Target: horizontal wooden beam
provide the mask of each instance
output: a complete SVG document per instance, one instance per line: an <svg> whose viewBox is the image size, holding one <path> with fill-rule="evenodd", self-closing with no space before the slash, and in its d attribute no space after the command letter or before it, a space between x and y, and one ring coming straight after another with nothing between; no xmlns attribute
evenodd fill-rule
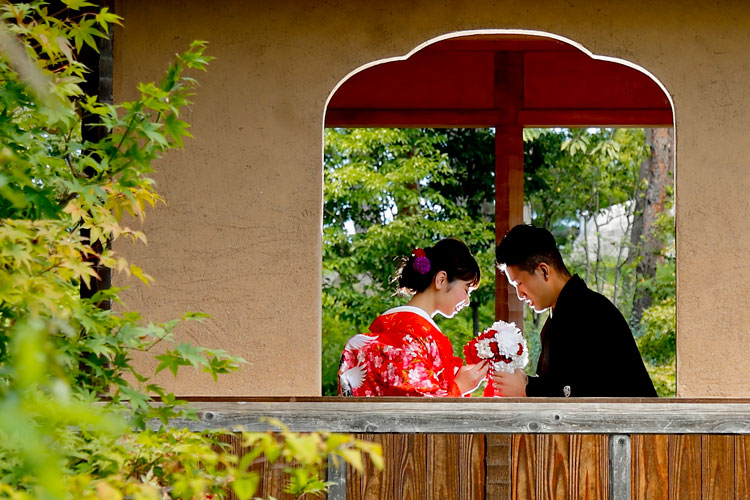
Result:
<svg viewBox="0 0 750 500"><path fill-rule="evenodd" d="M406 109L341 109L334 108L327 111L325 119L325 127L425 127L444 128L461 127L466 128L493 127L501 122L502 110L490 109L458 110L446 109L442 110ZM670 127L673 123L671 109L624 110L620 109L527 109L518 111L518 124L525 127Z"/></svg>
<svg viewBox="0 0 750 500"><path fill-rule="evenodd" d="M526 109L519 112L518 121L525 127L671 127L673 123L672 109L572 109L568 110L546 109Z"/></svg>
<svg viewBox="0 0 750 500"><path fill-rule="evenodd" d="M411 127L448 128L474 128L495 126L500 120L501 112L493 109L456 110L450 109L437 110L403 109L345 109L328 109L325 118L325 127L380 127L407 128Z"/></svg>
<svg viewBox="0 0 750 500"><path fill-rule="evenodd" d="M618 434L750 434L750 402L684 402L677 400L632 400L617 402L612 400L516 399L459 399L387 401L353 398L331 398L300 401L261 400L244 402L193 402L189 404L197 411L198 420L173 420L170 425L196 430L217 429L259 431L272 429L266 418L278 419L294 431L305 432L320 430L350 433L513 433Z"/></svg>

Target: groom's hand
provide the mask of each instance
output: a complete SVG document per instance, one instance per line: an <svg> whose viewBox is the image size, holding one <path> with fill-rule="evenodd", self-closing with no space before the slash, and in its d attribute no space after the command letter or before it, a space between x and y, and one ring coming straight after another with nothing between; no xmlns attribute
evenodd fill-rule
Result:
<svg viewBox="0 0 750 500"><path fill-rule="evenodd" d="M525 373L522 369L516 369L513 373L497 372L493 375L493 385L496 394L505 397L526 397L526 391L527 377Z"/></svg>

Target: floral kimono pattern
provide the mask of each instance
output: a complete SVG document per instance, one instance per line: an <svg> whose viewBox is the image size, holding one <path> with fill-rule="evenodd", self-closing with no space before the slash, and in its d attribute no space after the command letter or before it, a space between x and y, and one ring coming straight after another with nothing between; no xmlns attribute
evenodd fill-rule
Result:
<svg viewBox="0 0 750 500"><path fill-rule="evenodd" d="M413 307L405 306L387 311L373 322L368 333L354 336L348 342L343 352L339 369L339 394L347 396L403 396L460 397L461 393L454 381L455 373L463 363L462 359L454 356L450 341L424 312Z"/></svg>

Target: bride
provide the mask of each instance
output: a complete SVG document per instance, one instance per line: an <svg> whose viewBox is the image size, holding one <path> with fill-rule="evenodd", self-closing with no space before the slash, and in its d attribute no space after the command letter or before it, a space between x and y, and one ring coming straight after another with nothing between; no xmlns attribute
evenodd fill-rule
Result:
<svg viewBox="0 0 750 500"><path fill-rule="evenodd" d="M344 349L339 369L339 394L346 396L409 396L458 397L472 392L486 376L488 369L487 362L463 366L463 361L454 355L450 341L439 329L432 318L437 313L449 318L470 303L470 293L479 285L480 271L476 261L467 246L457 239L443 239L432 247L415 249L409 257L404 259L397 276L400 293L411 296L407 304L387 311L373 321L367 333L356 335L349 340Z"/></svg>

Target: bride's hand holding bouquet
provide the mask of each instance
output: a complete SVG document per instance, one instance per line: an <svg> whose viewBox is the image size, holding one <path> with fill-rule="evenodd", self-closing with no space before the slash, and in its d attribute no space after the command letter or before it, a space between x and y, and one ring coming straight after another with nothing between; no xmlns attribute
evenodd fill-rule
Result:
<svg viewBox="0 0 750 500"><path fill-rule="evenodd" d="M514 323L507 323L503 321L497 321L465 345L463 349L466 361L470 365L489 361L489 370L486 377L488 381L484 391L484 397L491 397L495 396L492 380L492 374L499 372L513 373L516 369L524 369L529 362L527 343L521 332Z"/></svg>

